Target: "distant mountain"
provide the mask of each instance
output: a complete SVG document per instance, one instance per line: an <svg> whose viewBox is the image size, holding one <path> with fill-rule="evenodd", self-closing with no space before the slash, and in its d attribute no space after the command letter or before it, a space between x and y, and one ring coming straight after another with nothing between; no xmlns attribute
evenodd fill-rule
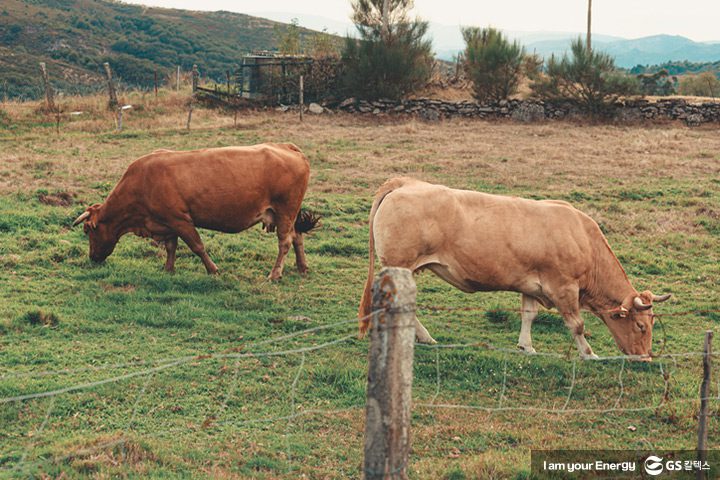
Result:
<svg viewBox="0 0 720 480"><path fill-rule="evenodd" d="M152 87L156 68L162 79L179 65L186 71L196 64L200 67L201 75L219 79L224 78L226 70L238 65L245 54L253 50L272 50L277 44L277 29L286 28L283 24L262 18L230 12L201 12L140 6L105 0L0 0L0 97L36 97L40 96L39 62L47 62L53 86L59 90L71 93L102 87L102 62L109 61L118 77L127 84ZM301 35L306 36L316 33L303 28Z"/></svg>
<svg viewBox="0 0 720 480"><path fill-rule="evenodd" d="M660 35L631 39L594 33L593 38L594 46L614 56L619 67L629 68L639 64L658 64L669 61L713 62L720 60L720 41L712 42L696 42L681 36ZM544 57L548 57L552 54L561 55L569 50L571 40L586 35L580 32L547 32L507 31L508 36L521 42L528 52L534 52ZM435 51L439 58L451 61L455 55L464 48L460 27L430 22L430 33ZM292 18L298 18L300 25L317 30L327 27L330 32L343 35L347 32L354 33L354 28L349 19L345 22L327 18L317 15L304 15L295 13L261 12L256 15L287 23Z"/></svg>
<svg viewBox="0 0 720 480"><path fill-rule="evenodd" d="M594 37L594 47L608 53L614 57L617 65L624 68L629 68L639 64L644 65L651 65L671 61L710 62L720 60L720 43L704 42L696 42L681 36L658 35L634 39L624 39L609 41ZM569 42L548 40L527 44L526 48L530 51L535 51L546 58L551 54L562 54L569 49Z"/></svg>

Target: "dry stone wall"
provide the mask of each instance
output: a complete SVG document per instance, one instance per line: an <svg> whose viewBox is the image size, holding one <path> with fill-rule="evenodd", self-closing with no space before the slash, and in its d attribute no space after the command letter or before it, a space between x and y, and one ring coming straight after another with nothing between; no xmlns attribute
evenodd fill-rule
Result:
<svg viewBox="0 0 720 480"><path fill-rule="evenodd" d="M329 107L345 112L375 115L410 114L432 121L444 118L463 117L486 118L509 118L524 122L534 122L546 120L569 118L581 118L585 115L579 107L571 102L546 102L531 100L505 100L490 104L481 104L470 101L454 102L431 99L410 99L397 101L387 100L367 101L350 98ZM656 101L639 99L617 102L615 112L615 118L624 121L650 121L679 120L693 126L711 122L720 123L720 102L690 103L682 99L668 99Z"/></svg>

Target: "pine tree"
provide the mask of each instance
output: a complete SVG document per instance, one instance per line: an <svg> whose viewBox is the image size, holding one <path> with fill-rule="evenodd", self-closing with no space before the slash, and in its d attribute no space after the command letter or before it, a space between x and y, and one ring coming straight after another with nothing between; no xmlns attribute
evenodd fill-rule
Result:
<svg viewBox="0 0 720 480"><path fill-rule="evenodd" d="M346 38L343 60L345 73L344 80L346 94L367 99L385 98L397 99L425 85L429 79L432 72L433 60L431 41L425 38L428 30L428 22L409 18L409 12L413 5L412 0L354 0L352 4L353 8L353 19L359 34L360 39Z"/></svg>
<svg viewBox="0 0 720 480"><path fill-rule="evenodd" d="M464 66L467 77L473 81L473 96L480 101L495 101L507 98L516 92L524 69L533 63L528 58L526 62L525 50L516 42L509 42L500 31L493 28L485 28L469 27L462 30L466 46L464 53Z"/></svg>

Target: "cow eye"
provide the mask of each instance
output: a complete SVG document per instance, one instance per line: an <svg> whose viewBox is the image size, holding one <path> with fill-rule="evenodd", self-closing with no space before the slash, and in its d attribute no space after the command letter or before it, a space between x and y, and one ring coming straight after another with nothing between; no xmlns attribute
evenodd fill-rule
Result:
<svg viewBox="0 0 720 480"><path fill-rule="evenodd" d="M639 330L643 333L646 331L646 327L643 323L639 322L636 322L636 324Z"/></svg>

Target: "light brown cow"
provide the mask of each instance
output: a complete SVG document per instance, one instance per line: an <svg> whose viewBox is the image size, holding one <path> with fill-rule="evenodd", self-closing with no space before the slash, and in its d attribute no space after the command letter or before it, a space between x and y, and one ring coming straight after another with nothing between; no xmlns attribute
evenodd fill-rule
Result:
<svg viewBox="0 0 720 480"><path fill-rule="evenodd" d="M533 353L530 331L540 305L557 308L571 332L582 358L597 358L584 336L584 325L580 309L590 310L606 324L622 352L649 359L654 321L652 302L665 302L671 295L657 296L648 291L639 293L632 287L624 270L613 253L595 221L566 202L549 200L539 201L453 189L408 178L393 178L378 189L370 214L369 273L359 311L361 336L367 331L371 299L370 294L376 250L384 266L403 267L415 272L426 268L464 292L491 291L516 291L522 294L522 325L518 345L523 350ZM436 342L416 319L417 340L423 343Z"/></svg>
<svg viewBox="0 0 720 480"><path fill-rule="evenodd" d="M133 162L103 204L92 205L74 221L73 226L84 221L84 229L89 238L91 260L101 263L111 254L121 236L130 233L164 242L167 250L166 270L173 271L179 236L202 261L208 273L215 273L219 270L207 253L196 228L204 228L234 234L262 222L267 231L277 230L279 252L269 278L274 280L281 277L285 258L292 244L295 251L298 269L302 274L307 271L302 235L315 227L318 217L300 210L309 179L310 168L308 160L296 146L291 144L261 144L247 147L212 148L192 151L158 150Z"/></svg>

